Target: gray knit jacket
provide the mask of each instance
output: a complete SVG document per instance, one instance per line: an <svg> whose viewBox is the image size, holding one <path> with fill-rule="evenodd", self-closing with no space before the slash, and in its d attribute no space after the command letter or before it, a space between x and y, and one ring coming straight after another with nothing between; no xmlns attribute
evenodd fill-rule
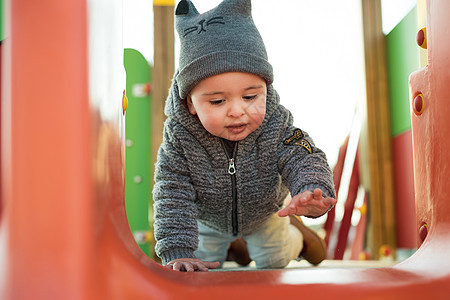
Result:
<svg viewBox="0 0 450 300"><path fill-rule="evenodd" d="M236 144L234 160L236 173L229 175L229 158L220 139L205 130L199 120L190 114L179 97L177 84L174 79L166 102L165 113L168 117L164 125L163 142L159 150L157 162L155 166L155 184L153 189L154 211L154 231L156 242L156 252L164 265L172 260L180 258L194 258L198 243L198 222L220 232L240 236L252 233L265 221L282 207L283 201L289 192L293 195L316 188L321 188L325 195L335 198L332 172L322 151L315 147L310 137L293 126L293 118L290 112L279 103L279 97L272 85L268 86L265 118L261 126L247 137Z"/></svg>

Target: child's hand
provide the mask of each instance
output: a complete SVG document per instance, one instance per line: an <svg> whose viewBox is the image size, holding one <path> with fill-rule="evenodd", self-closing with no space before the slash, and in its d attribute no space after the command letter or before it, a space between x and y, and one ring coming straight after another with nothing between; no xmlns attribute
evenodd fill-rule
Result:
<svg viewBox="0 0 450 300"><path fill-rule="evenodd" d="M165 267L172 269L176 271L195 272L193 271L207 272L209 268L210 269L214 269L219 267L221 263L217 262L206 262L199 259L191 258L182 258L180 259L176 259L169 262Z"/></svg>
<svg viewBox="0 0 450 300"><path fill-rule="evenodd" d="M298 216L318 217L326 213L330 208L333 205L338 201L332 197L324 198L320 189L316 188L314 192L308 191L303 192L294 196L291 201L289 205L282 209L277 212L280 217L285 217L294 214Z"/></svg>

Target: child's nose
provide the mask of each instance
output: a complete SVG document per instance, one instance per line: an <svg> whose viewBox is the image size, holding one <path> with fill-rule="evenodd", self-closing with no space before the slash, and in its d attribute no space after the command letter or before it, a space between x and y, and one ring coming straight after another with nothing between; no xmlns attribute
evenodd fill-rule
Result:
<svg viewBox="0 0 450 300"><path fill-rule="evenodd" d="M242 116L245 112L245 108L241 100L234 100L236 101L232 101L229 108L228 115L231 117L238 117Z"/></svg>

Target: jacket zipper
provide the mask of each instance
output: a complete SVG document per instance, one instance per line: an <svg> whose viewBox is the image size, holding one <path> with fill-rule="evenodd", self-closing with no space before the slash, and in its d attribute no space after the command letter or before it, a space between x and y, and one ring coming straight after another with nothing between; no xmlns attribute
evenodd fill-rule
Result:
<svg viewBox="0 0 450 300"><path fill-rule="evenodd" d="M232 230L233 236L237 236L238 232L238 224L237 201L237 196L236 177L235 172L236 174L235 159L237 151L237 141L235 144L233 151L232 157L230 157L228 151L227 151L223 141L221 141L227 157L228 161L228 173L229 173L231 177L232 189Z"/></svg>

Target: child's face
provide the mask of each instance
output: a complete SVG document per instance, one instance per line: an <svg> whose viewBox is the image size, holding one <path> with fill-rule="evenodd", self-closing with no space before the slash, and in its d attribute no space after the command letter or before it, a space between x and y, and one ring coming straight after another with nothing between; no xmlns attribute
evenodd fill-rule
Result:
<svg viewBox="0 0 450 300"><path fill-rule="evenodd" d="M212 134L219 137L234 141L238 141L245 138L260 126L264 119L266 108L266 95L267 91L265 81L260 77L253 74L238 72L229 72L209 77L203 80L193 88L187 98L187 104L190 113L197 116L206 130Z"/></svg>

